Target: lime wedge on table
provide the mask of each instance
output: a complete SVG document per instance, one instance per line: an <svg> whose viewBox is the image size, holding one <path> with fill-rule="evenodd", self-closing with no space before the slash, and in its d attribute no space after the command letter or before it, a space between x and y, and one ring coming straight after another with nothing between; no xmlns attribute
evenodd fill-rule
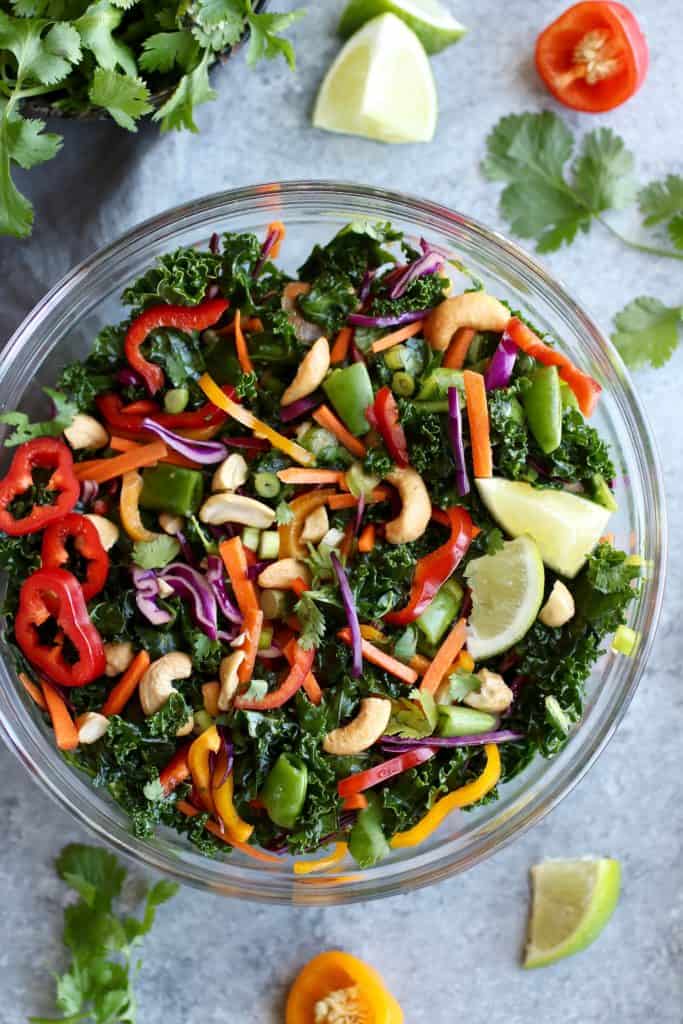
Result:
<svg viewBox="0 0 683 1024"><path fill-rule="evenodd" d="M505 543L496 554L473 559L466 568L465 575L471 588L473 605L468 626L467 650L475 661L491 657L510 648L526 634L535 620L543 599L545 575L543 564L537 545L531 538L524 536Z"/></svg>
<svg viewBox="0 0 683 1024"><path fill-rule="evenodd" d="M499 478L479 479L476 482L481 499L493 517L507 533L514 537L526 534L534 538L546 565L567 578L575 577L604 532L611 514L609 510L594 502L566 491L534 488L530 484Z"/></svg>
<svg viewBox="0 0 683 1024"><path fill-rule="evenodd" d="M368 21L382 13L393 13L403 20L417 35L427 52L431 54L439 52L460 39L466 31L465 27L456 20L443 5L435 0L349 0L342 14L339 25L339 32L344 38L348 38Z"/></svg>
<svg viewBox="0 0 683 1024"><path fill-rule="evenodd" d="M319 92L313 116L314 126L331 131L359 135L383 142L411 142L430 141L435 131L438 107L436 89L429 61L417 36L399 19L392 14L385 14L369 22L347 42L325 77Z"/></svg>
<svg viewBox="0 0 683 1024"><path fill-rule="evenodd" d="M532 968L548 965L584 949L596 939L611 917L618 901L620 885L620 865L618 861L606 858L593 859L585 858L574 860L550 860L534 866L532 871L533 898L524 968Z"/></svg>

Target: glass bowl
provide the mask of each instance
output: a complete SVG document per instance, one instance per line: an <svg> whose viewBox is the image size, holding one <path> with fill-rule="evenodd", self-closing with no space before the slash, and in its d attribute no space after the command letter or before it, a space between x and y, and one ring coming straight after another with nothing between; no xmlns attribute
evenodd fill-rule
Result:
<svg viewBox="0 0 683 1024"><path fill-rule="evenodd" d="M282 254L289 268L297 268L314 243L325 240L350 219L390 220L414 240L423 236L453 252L494 294L508 299L543 329L553 332L576 362L600 381L605 389L594 422L612 446L618 474L616 491L620 509L611 526L618 544L642 555L648 566L641 594L630 610L629 623L643 638L633 658L605 653L589 681L584 718L562 753L550 762L538 757L522 775L500 788L500 800L468 813L454 813L423 846L397 853L364 873L347 867L323 876L293 876L290 857L273 866L256 864L235 851L223 861L202 857L182 838L167 831L148 841L131 836L124 812L58 755L51 733L17 682L7 647L0 658L0 725L5 741L47 791L83 824L122 852L177 880L235 897L278 903L324 904L358 901L405 892L467 869L542 818L581 779L611 737L631 701L654 640L664 584L666 536L663 488L653 437L622 361L591 319L538 263L502 236L456 212L419 199L370 188L324 182L296 182L258 186L222 193L176 208L137 227L75 268L38 304L15 333L0 357L0 405L5 409L42 407L41 386L52 384L62 366L85 353L100 326L121 319L121 290L159 255L180 245L206 244L213 231L263 231L270 220L285 220L289 234Z"/></svg>

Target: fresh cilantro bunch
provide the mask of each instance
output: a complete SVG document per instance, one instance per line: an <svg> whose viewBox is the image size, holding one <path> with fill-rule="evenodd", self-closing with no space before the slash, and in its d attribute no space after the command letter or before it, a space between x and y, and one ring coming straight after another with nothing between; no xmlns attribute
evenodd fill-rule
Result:
<svg viewBox="0 0 683 1024"><path fill-rule="evenodd" d="M506 182L501 197L501 211L512 231L522 237L536 239L538 252L551 252L572 243L579 232L587 232L595 221L626 245L648 255L683 260L683 176L673 174L639 189L634 174L634 159L621 138L608 128L599 128L584 136L577 153L573 134L557 115L546 112L538 114L527 113L502 117L487 139L487 154L481 166L488 179ZM683 332L683 305L668 307L653 297L641 296L629 303L615 318L616 330L612 338L626 363L634 369L649 362L654 367L663 365L673 353ZM626 238L604 216L607 212L626 208L637 201L644 228L665 232L672 247Z"/></svg>
<svg viewBox="0 0 683 1024"><path fill-rule="evenodd" d="M135 995L132 984L140 966L139 951L141 940L153 926L157 908L172 897L179 889L175 883L160 881L142 894L145 900L142 918L117 915L113 905L119 897L127 872L114 855L100 848L73 843L62 850L56 862L56 869L60 878L79 895L79 900L65 907L63 940L72 958L67 971L56 979L56 1006L63 1016L59 1018L30 1018L31 1024L55 1024L59 1020L89 1024L135 1024L137 1019Z"/></svg>
<svg viewBox="0 0 683 1024"><path fill-rule="evenodd" d="M33 221L33 206L15 187L11 175L13 163L27 169L55 157L63 141L59 135L45 132L45 122L21 116L21 101L38 97L56 112L73 116L93 108L105 109L122 128L136 132L138 120L156 109L152 99L159 93L169 96L153 115L163 131L185 129L195 132L194 109L217 96L209 81L209 68L223 53L249 33L247 64L283 56L291 68L295 64L293 46L280 34L304 12L257 14L258 0L195 0L191 2L135 0L1 0L0 9L0 233L23 237L30 235Z"/></svg>

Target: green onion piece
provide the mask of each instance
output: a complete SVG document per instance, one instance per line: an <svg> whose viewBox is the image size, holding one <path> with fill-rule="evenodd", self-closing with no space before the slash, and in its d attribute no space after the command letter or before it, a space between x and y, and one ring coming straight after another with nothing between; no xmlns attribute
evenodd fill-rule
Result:
<svg viewBox="0 0 683 1024"><path fill-rule="evenodd" d="M254 527L244 527L241 537L243 545L256 553L259 547L260 539L260 530Z"/></svg>
<svg viewBox="0 0 683 1024"><path fill-rule="evenodd" d="M265 650L271 646L274 632L272 627L269 626L262 629L259 637L258 646L258 650Z"/></svg>
<svg viewBox="0 0 683 1024"><path fill-rule="evenodd" d="M260 601L260 605L266 619L271 620L286 618L290 614L294 602L290 592L277 589L269 589L261 591Z"/></svg>
<svg viewBox="0 0 683 1024"><path fill-rule="evenodd" d="M278 530L268 530L261 533L258 551L259 558L264 559L277 559L279 555L280 538Z"/></svg>
<svg viewBox="0 0 683 1024"><path fill-rule="evenodd" d="M194 723L193 730L196 734L200 734L208 729L214 724L214 720L210 714L204 709L199 710L194 712Z"/></svg>
<svg viewBox="0 0 683 1024"><path fill-rule="evenodd" d="M393 374L391 385L392 391L402 397L409 397L414 393L415 387L415 380L410 374L404 371L399 371Z"/></svg>
<svg viewBox="0 0 683 1024"><path fill-rule="evenodd" d="M402 345L397 345L386 352L384 356L384 362L389 369L397 371L404 369L404 362L403 357L404 349Z"/></svg>
<svg viewBox="0 0 683 1024"><path fill-rule="evenodd" d="M565 736L568 735L571 727L571 720L554 696L546 696L545 700L546 712L550 720Z"/></svg>
<svg viewBox="0 0 683 1024"><path fill-rule="evenodd" d="M278 495L281 489L281 484L276 474L272 472L258 472L254 478L254 484L256 492L260 497L267 498L273 498Z"/></svg>

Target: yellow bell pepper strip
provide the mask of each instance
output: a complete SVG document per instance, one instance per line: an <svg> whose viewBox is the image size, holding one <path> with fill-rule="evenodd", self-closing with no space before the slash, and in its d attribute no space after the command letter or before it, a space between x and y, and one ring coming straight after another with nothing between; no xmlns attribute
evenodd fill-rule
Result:
<svg viewBox="0 0 683 1024"><path fill-rule="evenodd" d="M212 795L215 814L223 824L226 836L229 842L247 843L255 827L244 821L238 813L233 801L234 791L234 776L231 771L222 783L221 781L225 773L225 758L219 755L214 771Z"/></svg>
<svg viewBox="0 0 683 1024"><path fill-rule="evenodd" d="M146 529L142 523L139 506L139 499L143 486L143 480L141 474L135 470L123 474L120 498L120 519L125 531L133 541L149 541L155 539L161 535Z"/></svg>
<svg viewBox="0 0 683 1024"><path fill-rule="evenodd" d="M484 748L486 759L485 768L479 777L452 792L438 801L425 816L413 828L395 835L390 841L391 848L406 848L420 844L431 835L453 810L471 805L481 799L498 783L501 772L500 750L496 744L486 744Z"/></svg>
<svg viewBox="0 0 683 1024"><path fill-rule="evenodd" d="M272 446L280 450L294 461L304 466L311 466L315 464L315 457L301 446L285 437L254 416L251 412L227 396L210 375L205 373L198 381L200 387L211 401L242 425L269 441Z"/></svg>
<svg viewBox="0 0 683 1024"><path fill-rule="evenodd" d="M221 739L217 727L213 725L202 733L191 745L188 754L188 762L194 789L206 810L213 812L212 781L210 766L210 753L217 754L221 746Z"/></svg>
<svg viewBox="0 0 683 1024"><path fill-rule="evenodd" d="M288 995L285 1013L285 1024L309 1024L320 1016L323 1008L331 1010L322 1018L367 1021L373 1024L403 1024L404 1016L399 1004L386 987L380 974L372 967L353 955L334 950L319 955L305 965L295 980Z"/></svg>
<svg viewBox="0 0 683 1024"><path fill-rule="evenodd" d="M298 875L306 875L314 872L323 871L335 866L344 859L348 851L348 847L346 843L342 842L338 842L331 853L315 860L307 861L300 860L295 862L293 866L294 873Z"/></svg>

